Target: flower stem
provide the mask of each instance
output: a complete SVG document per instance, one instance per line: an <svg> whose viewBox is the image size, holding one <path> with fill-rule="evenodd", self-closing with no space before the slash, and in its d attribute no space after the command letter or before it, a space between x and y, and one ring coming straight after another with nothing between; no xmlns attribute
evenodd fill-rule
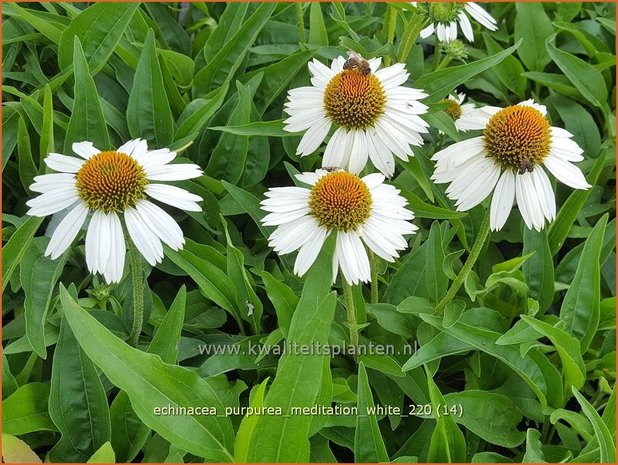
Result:
<svg viewBox="0 0 618 465"><path fill-rule="evenodd" d="M299 29L299 35L300 41L301 43L305 43L306 39L305 34L304 19L304 15L303 6L302 2L296 2L297 18L298 25Z"/></svg>
<svg viewBox="0 0 618 465"><path fill-rule="evenodd" d="M378 261L376 255L371 251L369 251L369 255L371 272L371 288L370 301L373 305L373 303L378 303L379 298L378 277Z"/></svg>
<svg viewBox="0 0 618 465"><path fill-rule="evenodd" d="M477 260L482 249L489 235L489 226L490 216L489 209L487 209L471 251L465 263L444 297L437 305L434 311L435 314L439 314L443 312L445 308L452 300L461 286L465 281L469 273Z"/></svg>
<svg viewBox="0 0 618 465"><path fill-rule="evenodd" d="M438 66L437 65L436 71L445 68L450 62L450 56L448 55L447 54L443 60L442 60Z"/></svg>
<svg viewBox="0 0 618 465"><path fill-rule="evenodd" d="M440 43L437 36L437 32L434 38L434 49L433 62L433 66L432 66L434 71L436 70L439 64L441 56Z"/></svg>
<svg viewBox="0 0 618 465"><path fill-rule="evenodd" d="M143 296L144 286L143 269L141 256L132 241L128 238L128 252L130 263L130 269L132 277L133 291L133 321L131 331L129 338L129 345L136 346L142 329L144 312L144 294Z"/></svg>
<svg viewBox="0 0 618 465"><path fill-rule="evenodd" d="M397 10L388 4L385 15L385 23L384 27L386 31L387 39L387 43L392 46L394 39L396 26L397 14ZM384 57L384 65L389 66L391 62L390 54Z"/></svg>
<svg viewBox="0 0 618 465"><path fill-rule="evenodd" d="M347 320L350 332L350 345L354 347L354 358L356 362L358 359L358 355L357 353L359 336L358 333L358 325L356 315L356 309L355 307L352 287L343 277L342 282L343 292L347 313Z"/></svg>

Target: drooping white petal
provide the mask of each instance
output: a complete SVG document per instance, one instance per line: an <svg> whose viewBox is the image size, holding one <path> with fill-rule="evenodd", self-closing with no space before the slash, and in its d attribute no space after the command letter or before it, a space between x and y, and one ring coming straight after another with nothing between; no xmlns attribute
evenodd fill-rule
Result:
<svg viewBox="0 0 618 465"><path fill-rule="evenodd" d="M423 29L421 31L419 35L422 38L426 38L430 36L434 33L435 29L433 22Z"/></svg>
<svg viewBox="0 0 618 465"><path fill-rule="evenodd" d="M370 267L368 257L363 245L357 232L353 231L337 231L336 252L344 278L351 285L370 281Z"/></svg>
<svg viewBox="0 0 618 465"><path fill-rule="evenodd" d="M496 185L493 195L490 208L490 230L495 231L502 229L507 219L512 208L515 196L515 174L509 170L505 170L500 177Z"/></svg>
<svg viewBox="0 0 618 465"><path fill-rule="evenodd" d="M497 30L497 24L495 19L485 10L474 2L466 2L464 7L467 12L477 21L482 25L492 31Z"/></svg>
<svg viewBox="0 0 618 465"><path fill-rule="evenodd" d="M358 174L366 165L368 157L368 146L364 130L355 130L350 133L352 136L352 147L351 154L347 168L351 173Z"/></svg>
<svg viewBox="0 0 618 465"><path fill-rule="evenodd" d="M73 185L64 185L56 189L48 191L26 202L26 205L30 207L27 214L31 216L36 216L40 217L52 214L69 207L76 203L79 199L76 187Z"/></svg>
<svg viewBox="0 0 618 465"><path fill-rule="evenodd" d="M56 189L75 185L76 178L75 174L69 173L52 173L50 174L41 175L33 177L33 184L29 186L29 189L34 192L38 192L43 193L55 190Z"/></svg>
<svg viewBox="0 0 618 465"><path fill-rule="evenodd" d="M174 250L178 250L182 248L184 244L184 239L182 231L178 225L171 216L162 209L154 204L146 200L139 200L135 207L141 217L149 229L153 232L165 243Z"/></svg>
<svg viewBox="0 0 618 465"><path fill-rule="evenodd" d="M199 166L194 164L175 164L171 165L158 166L151 168L145 168L147 179L154 181L177 181L190 179L202 176L203 172Z"/></svg>
<svg viewBox="0 0 618 465"><path fill-rule="evenodd" d="M461 11L458 16L460 25L463 33L466 38L469 42L474 42L474 36L471 24L465 12Z"/></svg>
<svg viewBox="0 0 618 465"><path fill-rule="evenodd" d="M164 258L163 247L158 236L149 228L147 223L135 208L129 207L124 211L124 217L126 226L131 239L138 250L150 265L154 266Z"/></svg>
<svg viewBox="0 0 618 465"><path fill-rule="evenodd" d="M107 215L107 220L109 224L110 240L110 245L109 256L103 274L105 279L109 283L119 282L122 277L124 267L126 250L123 230L118 215L114 212Z"/></svg>
<svg viewBox="0 0 618 465"><path fill-rule="evenodd" d="M550 181L542 167L538 166L531 172L532 176L541 208L546 219L551 222L555 219L556 213L555 195Z"/></svg>
<svg viewBox="0 0 618 465"><path fill-rule="evenodd" d="M307 129L300 142L297 149L297 154L303 156L309 155L317 150L326 137L332 125L331 121L325 117L323 117L315 124Z"/></svg>
<svg viewBox="0 0 618 465"><path fill-rule="evenodd" d="M300 247L297 257L294 264L294 272L299 276L303 276L309 269L316 259L326 239L331 234L325 227L317 227L311 234L310 238L306 241L304 245Z"/></svg>
<svg viewBox="0 0 618 465"><path fill-rule="evenodd" d="M110 253L110 245L111 227L106 214L98 209L92 216L87 230L85 243L86 255L86 262L89 271L94 274L99 272L103 273Z"/></svg>
<svg viewBox="0 0 618 465"><path fill-rule="evenodd" d="M541 208L535 185L530 172L515 175L515 188L517 203L525 223L529 229L535 229L539 232L543 227L545 222L543 212Z"/></svg>
<svg viewBox="0 0 618 465"><path fill-rule="evenodd" d="M561 182L571 187L578 189L589 189L591 186L586 180L581 170L577 167L569 162L562 159L554 155L550 151L550 155L546 157L543 163L546 168Z"/></svg>
<svg viewBox="0 0 618 465"><path fill-rule="evenodd" d="M153 198L159 201L186 211L194 211L198 212L202 210L200 206L196 202L202 201L202 198L183 189L171 185L155 184L147 184L146 193Z"/></svg>
<svg viewBox="0 0 618 465"><path fill-rule="evenodd" d="M75 206L61 221L56 228L45 251L45 255L54 260L64 253L71 244L77 235L86 219L89 210L83 202L79 202Z"/></svg>

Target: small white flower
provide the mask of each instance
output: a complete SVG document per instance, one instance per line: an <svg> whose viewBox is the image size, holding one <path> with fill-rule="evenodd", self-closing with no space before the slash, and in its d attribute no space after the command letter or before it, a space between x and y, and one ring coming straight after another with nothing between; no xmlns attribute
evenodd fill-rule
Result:
<svg viewBox="0 0 618 465"><path fill-rule="evenodd" d="M419 33L421 38L426 38L436 33L440 42L450 42L457 39L457 24L459 24L464 35L468 41L473 42L474 36L471 23L467 15L468 14L483 26L494 32L497 28L496 20L480 6L473 2L423 2L424 10L429 18L431 23ZM418 2L411 2L415 7Z"/></svg>
<svg viewBox="0 0 618 465"><path fill-rule="evenodd" d="M503 227L516 200L525 223L529 229L541 230L547 221L552 222L556 215L555 195L545 168L561 182L576 189L586 189L590 187L580 169L571 163L583 160L583 151L572 138L572 134L563 129L550 126L546 116L546 107L528 100L519 104L502 109L497 107L485 107L482 112L487 115L482 135L456 143L434 154L436 165L432 178L436 183L450 183L446 191L449 198L456 201L457 210L462 211L468 210L479 204L493 192L490 210L490 228L497 231Z"/></svg>
<svg viewBox="0 0 618 465"><path fill-rule="evenodd" d="M456 128L460 132L464 132L477 129L484 129L487 119L494 113L486 113L485 108L476 108L474 104L470 103L464 103L466 96L463 92L456 95L450 95L441 101L441 103L449 103L445 111L451 118Z"/></svg>
<svg viewBox="0 0 618 465"><path fill-rule="evenodd" d="M376 58L366 61L352 53L350 59L339 57L332 62L330 68L316 60L308 63L312 85L289 90L285 110L289 117L285 122L284 130L292 132L305 131L296 153L305 156L314 152L326 138L332 126L337 127L325 149L322 166L342 168L358 174L365 166L369 158L377 169L389 177L395 173L394 155L404 160L413 154L410 145L419 146L423 144L421 133L426 133L429 125L419 116L427 112L427 106L418 101L428 95L419 90L402 86L409 77L402 62L379 70L381 59Z"/></svg>
<svg viewBox="0 0 618 465"><path fill-rule="evenodd" d="M182 248L184 241L183 233L172 217L148 198L188 211L202 211L197 203L202 198L175 186L161 184L156 181L179 181L201 176L202 170L195 164L168 164L176 157L176 153L166 149L148 151L146 141L137 139L128 142L114 151L100 151L90 142L73 143L72 150L82 158L51 153L45 158L46 165L59 173L36 176L30 190L42 194L26 202L30 209L27 213L32 216L44 217L68 208L68 212L57 226L44 254L54 259L60 256L72 243L88 217L92 213L87 229L85 242L87 267L93 273L101 273L109 284L121 280L125 259L125 240L121 216L131 239L146 261L154 266L163 259L162 241L175 250Z"/></svg>
<svg viewBox="0 0 618 465"><path fill-rule="evenodd" d="M403 236L414 232L418 228L410 222L414 217L413 213L405 208L407 203L394 186L384 184L384 176L378 173L370 174L362 178L343 170L334 171L319 170L296 175L297 179L311 187L285 187L271 188L265 194L267 198L261 202L261 208L270 213L262 220L264 225L278 227L269 238L269 243L279 255L283 255L299 250L293 271L300 276L306 273L317 257L326 239L333 232L337 235L333 263L333 283L340 268L346 281L350 284L370 281L370 266L365 246L390 263L399 256L398 251L405 249L408 245Z"/></svg>

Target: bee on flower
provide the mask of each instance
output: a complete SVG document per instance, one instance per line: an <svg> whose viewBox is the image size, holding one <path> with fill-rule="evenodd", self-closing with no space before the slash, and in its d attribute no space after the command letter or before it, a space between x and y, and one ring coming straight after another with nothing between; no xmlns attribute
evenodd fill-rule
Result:
<svg viewBox="0 0 618 465"><path fill-rule="evenodd" d="M575 189L586 189L591 187L575 163L583 160L583 151L576 142L572 140L573 135L564 129L551 126L547 118L546 107L528 100L505 108L486 107L475 115L479 120L484 117L483 135L456 143L434 154L432 159L437 163L431 179L438 183L450 183L446 191L449 198L456 201L457 210L466 211L478 205L493 192L490 209L490 230L499 230L504 226L515 200L526 225L530 229L541 230L547 221L552 222L556 215L555 195L547 171L559 181Z"/></svg>
<svg viewBox="0 0 618 465"><path fill-rule="evenodd" d="M395 156L405 161L413 153L410 147L423 145L422 133L428 132L428 124L419 116L426 113L428 107L419 101L428 95L421 90L404 86L409 76L402 62L380 69L381 59L377 58L367 60L351 51L348 58L341 56L334 60L329 67L315 59L308 64L312 85L289 90L284 110L289 116L285 121L284 130L292 132L305 131L297 149L297 154L305 156L315 152L328 135L331 128L336 128L325 148L322 166L336 166L358 174L370 160L377 169L387 176L393 176L395 168Z"/></svg>

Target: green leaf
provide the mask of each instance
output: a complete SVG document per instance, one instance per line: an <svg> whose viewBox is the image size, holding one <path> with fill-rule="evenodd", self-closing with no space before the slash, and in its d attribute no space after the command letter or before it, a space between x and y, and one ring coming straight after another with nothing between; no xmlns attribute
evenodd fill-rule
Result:
<svg viewBox="0 0 618 465"><path fill-rule="evenodd" d="M30 139L25 121L20 117L18 120L18 127L17 136L19 177L24 189L28 190L34 177L39 173L33 159L30 141Z"/></svg>
<svg viewBox="0 0 618 465"><path fill-rule="evenodd" d="M585 381L585 375L586 371L580 350L580 345L578 340L561 330L543 321L537 320L527 315L522 315L519 317L531 327L549 339L556 348L560 357L565 375L565 380L567 389L573 386L577 389L581 388Z"/></svg>
<svg viewBox="0 0 618 465"><path fill-rule="evenodd" d="M539 431L531 428L529 428L526 433L526 451L522 459L522 463L541 463L546 462L542 447L543 446L540 440L541 435Z"/></svg>
<svg viewBox="0 0 618 465"><path fill-rule="evenodd" d="M599 154L601 147L601 139L599 129L590 113L581 105L574 101L564 97L556 93L551 93L551 100L565 125L565 129L574 134L574 139L584 149L584 153L589 157L595 157Z"/></svg>
<svg viewBox="0 0 618 465"><path fill-rule="evenodd" d="M50 417L48 411L48 403L50 387L48 383L32 382L24 385L20 387L3 401L2 410L2 423L3 433L14 435L21 435L38 431L58 431Z"/></svg>
<svg viewBox="0 0 618 465"><path fill-rule="evenodd" d="M481 327L474 327L459 321L451 327L444 327L439 318L426 314L419 314L421 318L433 326L466 343L502 361L517 373L530 387L541 403L542 408L548 405L556 406L562 404L562 384L558 372L541 352L533 348L523 357L517 348L506 346L501 346L496 343L501 334Z"/></svg>
<svg viewBox="0 0 618 465"><path fill-rule="evenodd" d="M269 273L264 270L262 277L267 294L275 309L277 316L278 325L282 332L283 336L287 338L291 320L299 299L291 288L284 283L276 279Z"/></svg>
<svg viewBox="0 0 618 465"><path fill-rule="evenodd" d="M302 355L293 351L284 355L279 363L277 374L264 402L264 406L279 407L284 415L260 416L251 436L247 458L248 462L303 462L309 460L309 445L308 434L312 419L310 415L294 414L292 408L313 407L320 392L324 360L328 355L317 353ZM335 309L336 295L330 291L332 279L332 255L334 248L334 235L327 240L320 254L308 272L300 300L292 318L288 336L288 344L298 347L317 344L326 344Z"/></svg>
<svg viewBox="0 0 618 465"><path fill-rule="evenodd" d="M11 280L12 275L27 251L38 228L43 221L43 218L35 217L30 217L19 226L3 248L2 253L2 288L3 294L6 287Z"/></svg>
<svg viewBox="0 0 618 465"><path fill-rule="evenodd" d="M51 87L47 84L44 89L43 116L40 145L40 159L39 166L43 166L43 160L49 153L54 151L55 144L54 133L54 119Z"/></svg>
<svg viewBox="0 0 618 465"><path fill-rule="evenodd" d="M310 16L309 39L309 43L318 45L327 46L329 45L327 29L324 20L321 9L321 4L318 2L312 2L310 6Z"/></svg>
<svg viewBox="0 0 618 465"><path fill-rule="evenodd" d="M239 323L241 319L236 307L237 297L236 287L227 274L205 258L201 258L191 252L186 248L178 251L174 251L170 249L166 249L166 256L174 263L184 270L198 285L203 294L215 303L229 312Z"/></svg>
<svg viewBox="0 0 618 465"><path fill-rule="evenodd" d="M71 147L74 142L88 141L92 142L94 146L104 150L111 148L109 136L100 101L94 81L91 76L79 39L75 36L74 41L73 57L75 82L73 106L65 139L64 152L71 153Z"/></svg>
<svg viewBox="0 0 618 465"><path fill-rule="evenodd" d="M591 193L590 189L583 190L578 189L571 194L560 209L549 231L548 238L549 246L553 256L559 251L567 237L576 218L588 199ZM595 185L599 176L603 169L605 164L605 159L607 151L604 151L596 161L594 166L587 178L588 184Z"/></svg>
<svg viewBox="0 0 618 465"><path fill-rule="evenodd" d="M414 83L414 87L423 89L429 96L424 100L428 102L436 102L445 97L456 88L456 87L482 72L495 66L501 62L508 56L518 49L521 43L521 39L512 46L496 54L490 56L467 64L451 67L426 74L421 77Z"/></svg>
<svg viewBox="0 0 618 465"><path fill-rule="evenodd" d="M580 341L582 354L586 352L597 330L600 317L600 254L608 215L604 215L597 223L587 238L575 275L564 298L560 311L560 318L564 323L566 331Z"/></svg>
<svg viewBox="0 0 618 465"><path fill-rule="evenodd" d="M61 71L69 68L73 62L74 37L78 38L82 44L90 73L94 76L106 64L127 28L135 12L139 7L139 3L126 2L115 5L110 3L96 3L91 5L74 18L61 35L58 47L58 61Z"/></svg>
<svg viewBox="0 0 618 465"><path fill-rule="evenodd" d="M356 463L388 462L389 459L385 444L380 431L375 411L375 405L364 364L360 361L358 376L358 414L356 417L356 421L354 443L354 457Z"/></svg>
<svg viewBox="0 0 618 465"><path fill-rule="evenodd" d="M56 284L61 275L69 253L65 253L59 258L54 260L44 257L35 245L31 250L32 258L26 257L20 270L22 286L25 294L24 309L26 336L33 349L41 358L46 359L47 355L44 333L48 310L56 288Z"/></svg>
<svg viewBox="0 0 618 465"><path fill-rule="evenodd" d="M27 443L16 437L3 432L2 437L2 457L4 463L41 463L42 461L30 447Z"/></svg>
<svg viewBox="0 0 618 465"><path fill-rule="evenodd" d="M209 60L206 66L194 76L193 96L197 97L205 94L231 80L243 61L249 49L262 29L273 13L277 5L269 2L261 3L233 36L220 44L216 55Z"/></svg>
<svg viewBox="0 0 618 465"><path fill-rule="evenodd" d="M468 389L462 392L450 393L443 396L448 408L455 406L461 408L462 414L453 416L456 422L462 425L491 444L508 448L518 447L525 439L525 433L517 430L517 426L521 422L522 416L521 412L513 403L509 397L497 393L473 389Z"/></svg>
<svg viewBox="0 0 618 465"><path fill-rule="evenodd" d="M146 425L175 445L199 457L207 458L212 461L232 461L231 447L233 442L233 433L230 418L204 415L188 415L184 416L164 415L155 415L154 408L172 405L182 407L213 407L219 412L223 413L224 406L214 384L210 380L201 378L193 371L176 365L165 364L159 356L142 352L129 346L115 336L82 308L76 304L63 286L60 295L65 316L82 348L91 360L102 370L112 383L127 392L135 412Z"/></svg>
<svg viewBox="0 0 618 465"><path fill-rule="evenodd" d="M514 27L514 40L522 40L521 46L518 51L518 55L529 70L534 71L543 71L546 65L550 62L550 58L545 47L545 41L554 31L551 22L546 14L542 3L515 2L516 12Z"/></svg>
<svg viewBox="0 0 618 465"><path fill-rule="evenodd" d="M463 434L457 425L454 419L451 415L436 415L437 411L447 403L432 378L428 373L427 380L432 409L435 415L436 425L431 438L427 459L428 462L466 462L466 443Z"/></svg>
<svg viewBox="0 0 618 465"><path fill-rule="evenodd" d="M297 136L298 134L285 131L283 128L283 120L276 120L274 121L261 121L235 126L217 126L208 128L211 130L220 131L236 135L245 136L259 136L282 137L288 137Z"/></svg>
<svg viewBox="0 0 618 465"><path fill-rule="evenodd" d="M525 281L529 289L529 296L539 302L540 309L544 311L551 305L554 295L554 266L551 252L549 247L547 231L543 230L539 232L524 227L523 238L523 255L532 254L529 259L524 262L522 270L524 275Z"/></svg>
<svg viewBox="0 0 618 465"><path fill-rule="evenodd" d="M616 463L616 449L615 438L610 432L607 426L603 421L595 409L575 387L572 387L573 394L581 406L584 413L590 422L594 431L594 437L599 444L600 452L600 463Z"/></svg>
<svg viewBox="0 0 618 465"><path fill-rule="evenodd" d="M178 141L191 134L199 132L203 128L222 105L228 90L228 85L226 84L211 94L209 99L197 99L189 103L179 118L178 123L179 127L175 135L175 140Z"/></svg>
<svg viewBox="0 0 618 465"><path fill-rule="evenodd" d="M248 415L243 418L238 430L235 441L235 454L234 461L237 463L246 463L249 452L248 446L249 446L251 437L259 419L259 416L255 415ZM258 385L253 393L249 404L251 408L259 409L264 406L264 399L267 385L269 380L267 377L263 382Z"/></svg>
<svg viewBox="0 0 618 465"><path fill-rule="evenodd" d="M509 56L491 70L505 86L508 89L523 100L526 88L526 78L524 74L524 70L520 62L513 56ZM501 46L492 37L489 33L483 32L483 37L487 50L491 54L496 54L503 50Z"/></svg>
<svg viewBox="0 0 618 465"><path fill-rule="evenodd" d="M149 30L140 56L127 106L127 125L132 138L144 138L156 148L167 147L172 142L175 128L173 119L163 80L162 74L155 47L155 40L153 31Z"/></svg>
<svg viewBox="0 0 618 465"><path fill-rule="evenodd" d="M63 318L61 322L60 335L54 353L51 377L51 389L49 397L49 414L61 434L61 439L50 452L50 459L55 462L85 462L106 442L110 440L111 430L108 404L104 388L94 365L80 347L68 324L67 319ZM66 289L60 288L68 295Z"/></svg>
<svg viewBox="0 0 618 465"><path fill-rule="evenodd" d="M262 225L261 220L267 213L259 208L260 200L250 193L223 180L223 184L225 188L229 193L238 203L252 218L262 233L265 238L269 237L273 229Z"/></svg>
<svg viewBox="0 0 618 465"><path fill-rule="evenodd" d="M560 50L554 45L555 34L547 38L546 43L547 50L551 58L561 70L581 93L583 97L597 107L603 109L607 107L607 101L608 95L607 90L603 76L594 66L567 52Z"/></svg>
<svg viewBox="0 0 618 465"><path fill-rule="evenodd" d="M116 461L115 454L110 442L106 442L88 459L87 463L115 463Z"/></svg>
<svg viewBox="0 0 618 465"><path fill-rule="evenodd" d="M228 133L224 133L220 138L210 157L208 164L205 170L206 174L220 180L225 180L235 185L241 179L245 166L249 145L249 140L247 136L240 136ZM228 125L241 125L249 123L250 119L252 99L252 93L250 88L237 82L238 96L238 101L227 122Z"/></svg>

